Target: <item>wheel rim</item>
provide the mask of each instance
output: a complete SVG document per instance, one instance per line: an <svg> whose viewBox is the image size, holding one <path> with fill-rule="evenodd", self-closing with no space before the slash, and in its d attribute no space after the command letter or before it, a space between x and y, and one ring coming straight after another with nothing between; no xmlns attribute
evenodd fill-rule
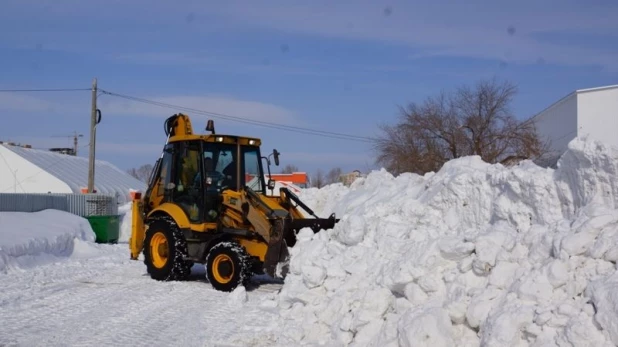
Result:
<svg viewBox="0 0 618 347"><path fill-rule="evenodd" d="M152 262L155 267L160 268L164 267L168 261L168 257L169 249L167 239L165 235L161 232L156 232L153 236L150 243L150 250Z"/></svg>
<svg viewBox="0 0 618 347"><path fill-rule="evenodd" d="M231 257L225 254L221 254L214 257L212 269L214 278L217 282L224 284L228 283L231 281L234 274L234 265Z"/></svg>

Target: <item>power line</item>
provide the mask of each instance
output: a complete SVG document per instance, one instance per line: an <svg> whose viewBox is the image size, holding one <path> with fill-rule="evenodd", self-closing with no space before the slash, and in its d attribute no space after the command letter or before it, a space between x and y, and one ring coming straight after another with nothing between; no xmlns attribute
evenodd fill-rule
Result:
<svg viewBox="0 0 618 347"><path fill-rule="evenodd" d="M0 92L59 92L78 91L88 91L92 89L84 88L65 88L63 89L0 89Z"/></svg>
<svg viewBox="0 0 618 347"><path fill-rule="evenodd" d="M102 89L98 89L104 94L129 100L171 109L182 110L198 114L210 116L239 122L254 125L277 129L291 131L311 135L315 135L339 139L350 140L364 142L375 142L376 140L370 137L359 136L341 133L313 129L301 127L279 124L270 122L253 120L245 118L191 108L187 107L160 102L132 96L111 92Z"/></svg>
<svg viewBox="0 0 618 347"><path fill-rule="evenodd" d="M262 121L258 121L245 118L207 111L176 105L169 104L141 98L110 92L101 89L99 89L105 94L143 103L154 105L167 108L185 110L198 114L206 115L249 124L284 130L295 131L312 135L318 135L330 137L368 142L374 142L373 138L352 135L306 128L285 125Z"/></svg>

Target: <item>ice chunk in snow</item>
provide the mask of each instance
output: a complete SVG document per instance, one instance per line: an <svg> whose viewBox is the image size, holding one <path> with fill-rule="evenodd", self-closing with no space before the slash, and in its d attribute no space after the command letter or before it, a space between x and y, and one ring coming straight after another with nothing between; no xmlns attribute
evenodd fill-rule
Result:
<svg viewBox="0 0 618 347"><path fill-rule="evenodd" d="M447 312L443 309L439 307L421 308L411 309L403 314L398 323L399 346L442 347L452 346L456 344L453 340L452 324Z"/></svg>
<svg viewBox="0 0 618 347"><path fill-rule="evenodd" d="M357 244L363 240L364 235L366 232L366 228L365 217L358 215L352 215L340 221L341 225L337 225L335 236L340 242L346 245L352 246Z"/></svg>
<svg viewBox="0 0 618 347"><path fill-rule="evenodd" d="M528 300L538 302L545 302L551 299L553 292L553 287L545 273L536 270L518 280L517 286L517 293L522 300Z"/></svg>
<svg viewBox="0 0 618 347"><path fill-rule="evenodd" d="M519 268L518 264L506 261L501 261L493 268L489 277L489 284L501 289L506 289L512 284L515 279L516 273Z"/></svg>
<svg viewBox="0 0 618 347"><path fill-rule="evenodd" d="M569 278L569 274L567 266L562 260L556 259L548 266L547 277L551 285L555 288L565 285Z"/></svg>
<svg viewBox="0 0 618 347"><path fill-rule="evenodd" d="M446 259L453 260L459 260L464 258L471 254L475 249L475 244L471 242L467 242L462 239L450 237L446 237L440 241L439 245L442 257Z"/></svg>
<svg viewBox="0 0 618 347"><path fill-rule="evenodd" d="M618 272L614 272L612 276L594 281L588 289L589 294L596 308L597 312L595 319L601 327L607 331L613 343L618 345Z"/></svg>
<svg viewBox="0 0 618 347"><path fill-rule="evenodd" d="M521 344L524 328L528 325L532 324L534 315L534 309L532 304L524 304L516 300L515 295L507 295L504 301L497 305L487 319L487 323L481 330L481 345L488 346L516 346Z"/></svg>

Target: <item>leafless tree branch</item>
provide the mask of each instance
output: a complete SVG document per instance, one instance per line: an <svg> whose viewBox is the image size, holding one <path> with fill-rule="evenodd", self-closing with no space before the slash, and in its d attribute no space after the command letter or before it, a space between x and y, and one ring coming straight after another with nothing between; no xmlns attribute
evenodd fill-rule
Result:
<svg viewBox="0 0 618 347"><path fill-rule="evenodd" d="M539 139L533 122L517 120L513 114L510 105L517 92L516 85L492 79L479 81L473 87L465 86L459 87L452 93L441 92L438 96L425 99L422 103L412 103L405 108L400 107L400 121L394 125L380 125L384 135L378 139L375 148L378 154L376 161L393 173L412 172L421 174L439 169L446 161L468 155L478 155L485 161L491 163L511 163L525 159L535 159L544 155L548 150L548 146Z"/></svg>

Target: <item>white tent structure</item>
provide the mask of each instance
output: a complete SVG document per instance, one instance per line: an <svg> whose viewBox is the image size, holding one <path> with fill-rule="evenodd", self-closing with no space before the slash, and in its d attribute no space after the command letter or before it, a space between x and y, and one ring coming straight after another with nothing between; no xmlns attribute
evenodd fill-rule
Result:
<svg viewBox="0 0 618 347"><path fill-rule="evenodd" d="M85 158L42 150L4 144L0 144L0 193L81 193L83 188L87 188L88 184L89 160ZM130 200L130 190L145 191L146 184L107 162L96 159L95 166L95 189L97 193L117 196L119 204Z"/></svg>

